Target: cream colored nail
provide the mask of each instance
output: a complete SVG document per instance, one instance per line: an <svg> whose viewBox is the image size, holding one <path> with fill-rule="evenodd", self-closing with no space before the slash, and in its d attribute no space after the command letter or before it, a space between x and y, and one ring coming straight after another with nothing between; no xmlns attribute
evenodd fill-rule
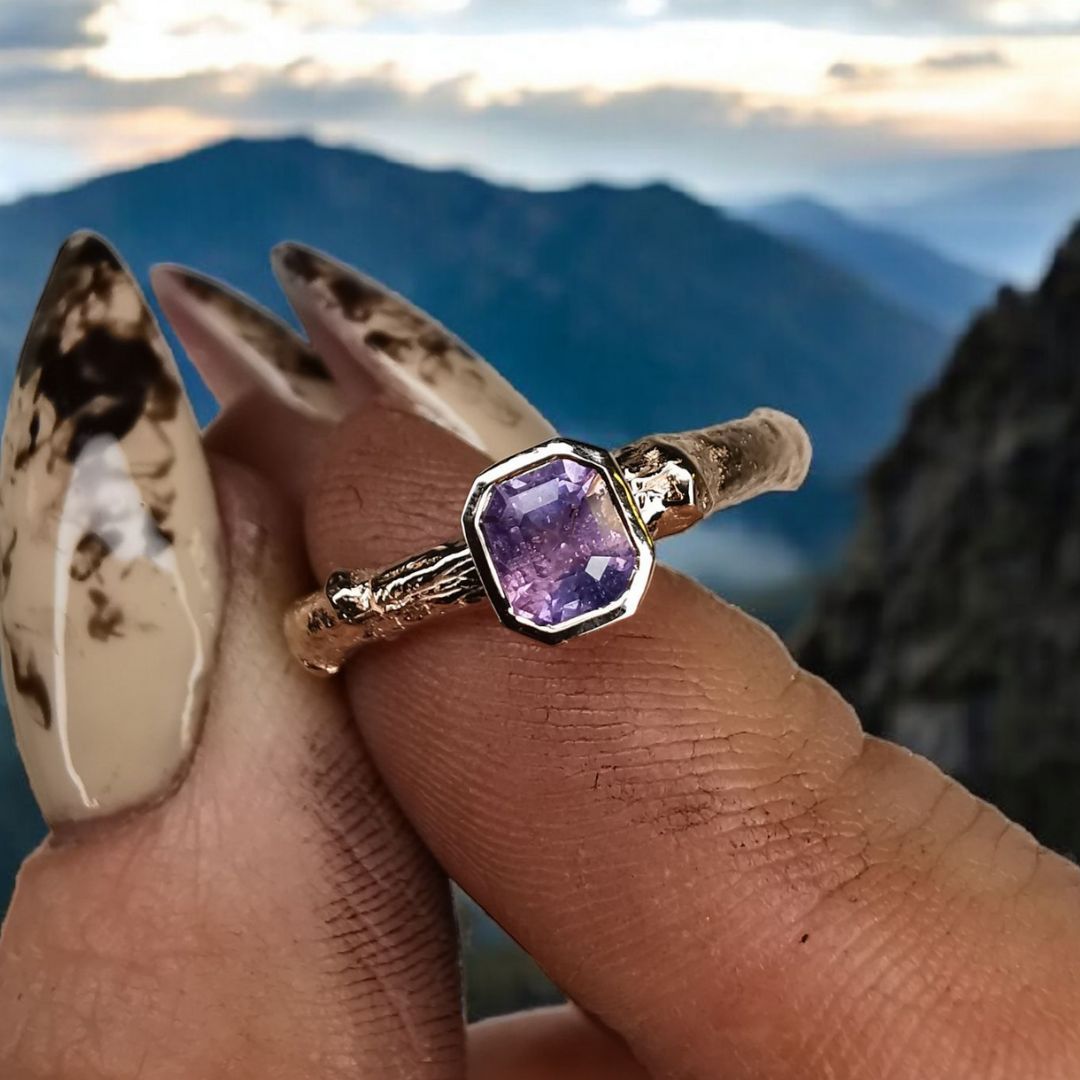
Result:
<svg viewBox="0 0 1080 1080"><path fill-rule="evenodd" d="M177 265L155 266L150 275L161 306L188 353L221 406L226 406L250 392L253 386L272 393L304 413L337 422L346 412L346 401L326 365L308 344L284 322L249 298L211 278Z"/></svg>
<svg viewBox="0 0 1080 1080"><path fill-rule="evenodd" d="M272 252L276 274L317 350L332 365L360 365L387 396L407 402L414 410L452 431L497 460L548 439L556 433L546 419L494 368L424 312L370 278L321 253L297 244L282 244Z"/></svg>
<svg viewBox="0 0 1080 1080"><path fill-rule="evenodd" d="M162 798L181 780L199 736L223 603L224 571L217 507L197 425L165 342L134 280L108 246L95 235L79 233L62 247L32 322L18 365L2 443L0 527L3 676L20 751L42 811L53 826L104 817Z"/></svg>

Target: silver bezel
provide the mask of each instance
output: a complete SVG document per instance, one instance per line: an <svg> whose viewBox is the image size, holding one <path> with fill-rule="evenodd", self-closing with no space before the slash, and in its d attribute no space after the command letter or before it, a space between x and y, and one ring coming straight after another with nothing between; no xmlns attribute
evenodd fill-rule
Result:
<svg viewBox="0 0 1080 1080"><path fill-rule="evenodd" d="M655 560L653 544L624 479L612 455L600 448L568 439L556 438L510 457L486 470L474 480L462 514L463 533L490 601L503 624L534 639L554 644L579 636L634 614L649 584ZM637 567L624 595L605 608L589 612L556 626L541 626L514 613L503 591L478 523L494 485L547 461L557 459L571 459L595 468L607 483L617 509L637 554Z"/></svg>

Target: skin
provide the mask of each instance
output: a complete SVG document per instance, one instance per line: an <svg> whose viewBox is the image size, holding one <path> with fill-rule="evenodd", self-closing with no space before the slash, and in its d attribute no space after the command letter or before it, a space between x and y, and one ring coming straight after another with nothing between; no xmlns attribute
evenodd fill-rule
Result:
<svg viewBox="0 0 1080 1080"><path fill-rule="evenodd" d="M282 438L264 439L269 402L254 395L234 405L209 437L231 554L229 607L204 738L186 783L164 804L50 843L26 863L0 946L0 1073L6 1078L414 1077L480 1080L877 1078L1051 1080L1080 1076L1080 871L919 758L864 736L852 711L829 687L797 668L772 632L677 575L661 570L636 618L553 650L506 632L481 606L359 655L339 681L315 683L286 657L277 623L286 602L332 568L383 564L451 536L468 485L486 462L474 451L418 418L372 402L330 433L293 429L295 455L282 461ZM513 933L578 1005L462 1028L448 874Z"/></svg>

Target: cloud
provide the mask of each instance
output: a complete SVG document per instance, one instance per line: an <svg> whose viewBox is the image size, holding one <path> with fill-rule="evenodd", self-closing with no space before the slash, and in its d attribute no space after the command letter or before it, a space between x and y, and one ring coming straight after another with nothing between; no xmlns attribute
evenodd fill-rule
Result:
<svg viewBox="0 0 1080 1080"><path fill-rule="evenodd" d="M763 107L737 92L662 86L603 95L581 90L527 91L479 105L470 97L468 78L448 80L421 92L401 86L392 72L332 81L317 78L310 60L273 74L251 69L131 82L101 78L88 71L9 70L0 72L0 131L7 117L32 112L53 126L64 121L75 131L91 128L83 117L94 115L96 131L125 120L135 110L181 110L239 133L264 134L309 131L331 141L360 142L421 163L463 165L497 177L540 184L563 184L589 175L617 181L669 180L712 197L813 186L813 179L831 166L881 158L887 150L904 146L904 136L883 122L837 124L830 117L777 106Z"/></svg>
<svg viewBox="0 0 1080 1080"><path fill-rule="evenodd" d="M878 88L903 82L910 83L911 76L921 74L958 74L1011 67L1010 62L999 49L975 49L971 50L961 50L927 56L914 64L881 65L842 60L833 63L826 71L827 78L854 89Z"/></svg>
<svg viewBox="0 0 1080 1080"><path fill-rule="evenodd" d="M1068 50L1076 39L1011 41L1005 54L998 38L956 40L809 34L770 26L708 27L694 24L546 35L386 34L264 33L240 43L206 41L176 17L163 47L112 42L113 53L141 61L118 71L101 49L87 49L85 67L29 53L10 56L0 67L0 156L35 143L77 147L86 171L166 154L224 134L312 133L327 141L364 144L421 163L459 165L519 183L560 184L589 176L631 182L663 178L716 198L790 190L834 191L830 178L851 167L955 148L962 137L968 147L1071 139L1079 129L1069 109L1053 107L1080 87ZM191 0L180 13L190 20L213 17L220 38L236 10L225 0ZM1005 95L992 116L981 105L985 88L978 72L1011 65ZM35 186L21 160L8 168L7 189ZM343 4L314 0L304 8L309 16ZM453 0L414 0L416 6L448 5ZM691 0L668 0L672 9L695 7ZM360 74L352 61L358 51L368 67ZM783 8L786 0L761 0L761 7ZM1040 88L1048 73L1059 79L1047 92ZM182 52L191 62L167 67ZM753 82L762 69L770 79Z"/></svg>
<svg viewBox="0 0 1080 1080"><path fill-rule="evenodd" d="M249 0L244 4L197 4L192 15L187 4L170 7L165 1L154 18L169 23L182 35L211 23L219 28L242 16L244 25L283 21L297 28L370 26L373 30L408 29L490 32L529 29L571 29L588 25L626 25L658 20L734 20L775 21L795 27L822 27L852 32L1041 34L1080 29L1080 0L784 0L500 0ZM109 16L101 25L115 25L126 20L146 21L146 5L140 0L0 0L0 49L58 49L94 43L85 28L88 17L98 11Z"/></svg>
<svg viewBox="0 0 1080 1080"><path fill-rule="evenodd" d="M469 0L246 0L242 3L218 0L216 4L202 2L196 5L198 13L193 19L188 9L193 5L190 0L186 4L168 5L163 3L155 15L160 24L171 28L167 32L188 32L195 27L242 29L263 26L273 20L282 21L297 29L318 27L355 28L380 18L393 23L416 26L424 20L431 20L434 26L441 17L458 15L468 9ZM111 0L117 19L146 18L142 0Z"/></svg>
<svg viewBox="0 0 1080 1080"><path fill-rule="evenodd" d="M842 82L853 82L862 81L873 75L881 74L882 68L873 66L861 64L849 61L839 61L832 64L827 71L827 77Z"/></svg>
<svg viewBox="0 0 1080 1080"><path fill-rule="evenodd" d="M965 33L986 31L1028 33L1049 33L1080 26L1080 0L813 0L669 0L665 3L649 3L645 0L514 0L474 0L460 12L459 18L470 23L522 27L581 23L625 21L629 17L773 20L796 26L830 27L836 29Z"/></svg>
<svg viewBox="0 0 1080 1080"><path fill-rule="evenodd" d="M0 52L20 50L57 50L93 44L101 39L86 30L85 25L90 16L100 7L100 0L5 0L0 12Z"/></svg>
<svg viewBox="0 0 1080 1080"><path fill-rule="evenodd" d="M234 33L243 31L242 26L226 16L221 14L215 14L206 17L193 19L189 21L176 23L168 27L165 32L169 35L175 37L196 37L209 33Z"/></svg>
<svg viewBox="0 0 1080 1080"><path fill-rule="evenodd" d="M884 64L864 63L842 60L832 64L827 70L826 76L845 90L858 91L888 89L900 83L918 68L911 65L903 64Z"/></svg>
<svg viewBox="0 0 1080 1080"><path fill-rule="evenodd" d="M987 69L1001 69L1011 65L1001 50L993 49L959 51L928 56L920 62L919 67L925 70L936 72L962 72Z"/></svg>

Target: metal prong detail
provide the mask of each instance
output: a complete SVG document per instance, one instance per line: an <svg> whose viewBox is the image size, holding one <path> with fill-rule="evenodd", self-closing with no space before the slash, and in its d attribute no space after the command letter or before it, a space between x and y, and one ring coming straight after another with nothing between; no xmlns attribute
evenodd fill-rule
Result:
<svg viewBox="0 0 1080 1080"><path fill-rule="evenodd" d="M791 416L773 409L761 408L744 418L705 429L680 434L648 436L617 451L615 456L653 540L677 534L721 509L725 509L767 492L796 490L805 481L812 455L810 440L803 426Z"/></svg>

